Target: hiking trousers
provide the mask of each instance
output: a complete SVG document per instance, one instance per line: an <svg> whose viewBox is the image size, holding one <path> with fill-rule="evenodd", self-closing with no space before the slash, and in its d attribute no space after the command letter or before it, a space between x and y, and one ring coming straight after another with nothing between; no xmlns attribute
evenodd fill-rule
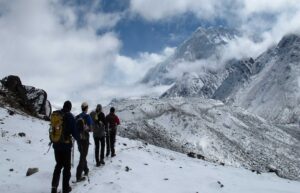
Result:
<svg viewBox="0 0 300 193"><path fill-rule="evenodd" d="M107 137L107 151L106 155L108 156L111 152L111 155L114 155L115 153L115 149L116 135L117 131L116 128L109 128L109 132L107 133L109 133Z"/></svg>
<svg viewBox="0 0 300 193"><path fill-rule="evenodd" d="M105 143L105 137L94 137L95 147L95 157L96 163L99 163L101 159L102 160L104 159ZM100 147L99 147L101 144L101 148L100 159L99 158L99 153Z"/></svg>
<svg viewBox="0 0 300 193"><path fill-rule="evenodd" d="M87 159L86 159L88 154L89 144L89 140L82 140L78 142L78 149L80 153L80 158L79 163L77 167L76 176L77 179L79 179L83 176L82 175L83 170L85 174L88 174L89 170L87 164Z"/></svg>
<svg viewBox="0 0 300 193"><path fill-rule="evenodd" d="M65 191L69 189L69 182L71 175L71 149L62 151L63 150L55 150L54 148L54 152L56 163L55 168L53 173L52 184L52 188L58 189L57 188L59 184L59 183L61 171L63 168L63 181L62 188L63 192L67 192Z"/></svg>

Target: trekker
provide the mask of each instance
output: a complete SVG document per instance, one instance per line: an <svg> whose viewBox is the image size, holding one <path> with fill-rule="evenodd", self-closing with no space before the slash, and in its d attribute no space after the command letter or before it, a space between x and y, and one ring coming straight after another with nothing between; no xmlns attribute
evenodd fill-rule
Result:
<svg viewBox="0 0 300 193"><path fill-rule="evenodd" d="M87 163L87 158L89 146L89 132L93 131L92 130L91 127L93 123L91 118L89 114L87 114L88 110L88 105L85 101L81 106L82 111L83 112L76 116L76 125L80 136L77 145L78 143L78 149L80 153L80 159L77 168L76 174L76 178L77 182L79 182L85 180L85 177L82 176L83 170L85 176L88 176L89 170Z"/></svg>
<svg viewBox="0 0 300 193"><path fill-rule="evenodd" d="M117 156L116 155L115 150L115 146L117 130L117 126L120 125L120 121L117 115L115 115L115 108L113 107L110 108L110 112L106 117L106 129L108 130L108 134L107 141L108 139L107 146L107 151L106 156L109 156L111 152L111 157Z"/></svg>
<svg viewBox="0 0 300 193"><path fill-rule="evenodd" d="M106 121L105 120L105 116L103 112L102 113L102 108L101 104L98 104L96 108L96 110L91 112L90 115L92 118L94 123L93 130L93 134L95 145L95 154L96 166L99 167L102 163L103 165L105 164L104 159L105 141L105 137L106 133L105 128ZM99 158L99 143L101 144L101 148L100 159Z"/></svg>
<svg viewBox="0 0 300 193"><path fill-rule="evenodd" d="M59 139L55 142L50 138L53 144L54 152L56 163L55 168L53 173L51 193L57 193L57 188L59 184L60 176L63 167L62 193L66 193L71 192L72 189L69 184L70 179L71 175L71 159L72 139L72 135L78 141L78 134L75 127L75 120L73 114L71 113L72 105L70 101L66 101L63 106L63 109L59 111L53 112L52 117L53 118L55 113L61 113L62 124L61 122L60 126L62 126L62 131L59 135ZM56 127L51 129L57 129ZM52 120L51 123L52 125Z"/></svg>

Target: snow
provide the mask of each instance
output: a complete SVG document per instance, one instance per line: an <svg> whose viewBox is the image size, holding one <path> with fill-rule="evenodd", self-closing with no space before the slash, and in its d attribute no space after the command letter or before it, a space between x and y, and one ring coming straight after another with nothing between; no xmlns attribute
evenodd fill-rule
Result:
<svg viewBox="0 0 300 193"><path fill-rule="evenodd" d="M88 162L90 170L90 183L86 182L72 185L74 193L86 192L93 193L100 192L121 193L151 193L155 192L176 193L204 192L215 193L248 193L299 193L300 182L282 179L271 173L259 175L248 170L235 168L227 166L222 166L196 159L187 157L186 155L150 145L137 141L119 137L117 139L117 156L113 158L105 158L106 165L99 168L95 167L93 145L91 145L88 157ZM55 163L54 158L53 149L51 148L49 153L46 153L48 148L48 131L49 123L38 119L16 114L12 116L9 116L6 109L0 108L0 150L1 154L0 165L0 192L19 193L43 193L50 192L52 175ZM28 167L39 167L39 172L28 177L25 176ZM204 147L207 142L207 139L203 138L199 144ZM75 167L78 162L78 153L76 149L75 154ZM72 168L72 176L71 180L75 180L75 168ZM18 136L18 132L23 132L27 135L23 137ZM222 189L220 184L225 185ZM12 167L13 171L9 171Z"/></svg>
<svg viewBox="0 0 300 193"><path fill-rule="evenodd" d="M228 106L219 101L195 98L150 99L125 100L110 104L117 108L117 114L121 116L123 123L120 130L121 136L128 137L132 139L139 139L158 146L180 152L185 153L193 152L202 155L208 160L228 165L267 172L272 168L278 170L280 176L292 179L300 179L300 152L295 150L300 149L297 129L297 125L278 126L271 123L256 115L250 113L239 107Z"/></svg>

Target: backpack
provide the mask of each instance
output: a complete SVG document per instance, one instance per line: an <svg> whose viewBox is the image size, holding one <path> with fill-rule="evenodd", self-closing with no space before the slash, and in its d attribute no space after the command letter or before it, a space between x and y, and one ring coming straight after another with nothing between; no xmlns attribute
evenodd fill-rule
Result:
<svg viewBox="0 0 300 193"><path fill-rule="evenodd" d="M51 142L54 143L70 143L70 140L65 140L64 133L64 112L60 111L55 111L51 114L50 118L50 122L49 137Z"/></svg>
<svg viewBox="0 0 300 193"><path fill-rule="evenodd" d="M87 132L88 127L86 123L85 117L79 115L79 116L76 117L76 126L79 132L80 138L82 140L87 140L89 139L89 135L88 130Z"/></svg>
<svg viewBox="0 0 300 193"><path fill-rule="evenodd" d="M92 119L94 124L92 126L93 133L93 137L97 137L101 138L105 136L105 125L100 119L100 117L99 117L97 112L93 111L90 114L90 115Z"/></svg>

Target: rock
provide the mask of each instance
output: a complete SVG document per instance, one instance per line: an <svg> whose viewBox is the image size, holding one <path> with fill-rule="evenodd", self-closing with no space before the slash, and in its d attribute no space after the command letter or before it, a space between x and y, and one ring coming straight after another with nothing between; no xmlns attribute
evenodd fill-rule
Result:
<svg viewBox="0 0 300 193"><path fill-rule="evenodd" d="M280 177L279 171L275 168L272 166L270 166L266 169L268 169L268 172L273 173L274 173L278 176Z"/></svg>
<svg viewBox="0 0 300 193"><path fill-rule="evenodd" d="M130 172L128 171L133 170L127 166L125 168L126 173L127 172Z"/></svg>
<svg viewBox="0 0 300 193"><path fill-rule="evenodd" d="M15 170L12 168L8 170L11 172L13 172Z"/></svg>
<svg viewBox="0 0 300 193"><path fill-rule="evenodd" d="M36 87L22 85L22 83L19 77L17 76L11 75L6 77L0 81L4 87L0 87L0 92L5 94L1 94L1 96L5 97L5 103L12 107L16 109L18 109L32 116L33 116L47 120L49 120L50 115L52 110L50 102L47 99L47 94L44 90L35 88Z"/></svg>
<svg viewBox="0 0 300 193"><path fill-rule="evenodd" d="M220 181L216 182L219 184L222 189L224 186Z"/></svg>
<svg viewBox="0 0 300 193"><path fill-rule="evenodd" d="M27 135L23 132L21 132L17 134L21 137L25 137Z"/></svg>
<svg viewBox="0 0 300 193"><path fill-rule="evenodd" d="M16 113L15 112L11 110L8 110L8 114L12 116Z"/></svg>
<svg viewBox="0 0 300 193"><path fill-rule="evenodd" d="M187 155L187 156L192 158L196 158L196 154L192 152L189 152Z"/></svg>
<svg viewBox="0 0 300 193"><path fill-rule="evenodd" d="M205 160L205 157L203 155L199 154L197 154L197 158L200 159Z"/></svg>
<svg viewBox="0 0 300 193"><path fill-rule="evenodd" d="M26 175L26 176L30 176L40 171L39 170L38 168L28 168Z"/></svg>

